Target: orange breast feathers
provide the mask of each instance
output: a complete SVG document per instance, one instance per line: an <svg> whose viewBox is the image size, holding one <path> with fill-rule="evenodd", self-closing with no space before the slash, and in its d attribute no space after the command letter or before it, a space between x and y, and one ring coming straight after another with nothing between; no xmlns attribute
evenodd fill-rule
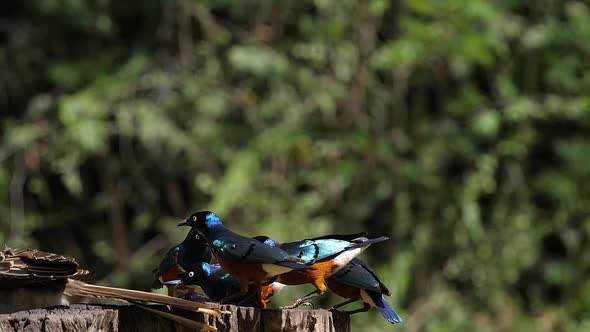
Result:
<svg viewBox="0 0 590 332"><path fill-rule="evenodd" d="M260 295L262 308L265 308L268 303L270 302L270 298L274 295L274 291L272 283L270 284L261 286L261 293Z"/></svg>
<svg viewBox="0 0 590 332"><path fill-rule="evenodd" d="M311 266L316 270L295 270L279 275L277 279L278 282L289 285L312 284L323 293L327 288L325 280L327 279L337 272L335 264L333 264L333 260L329 259L328 260L317 262Z"/></svg>
<svg viewBox="0 0 590 332"><path fill-rule="evenodd" d="M267 272L264 271L261 264L255 263L243 263L227 261L219 259L219 263L224 270L229 273L236 277L240 283L241 291L243 292L247 291L249 282L253 282L258 285L267 277Z"/></svg>

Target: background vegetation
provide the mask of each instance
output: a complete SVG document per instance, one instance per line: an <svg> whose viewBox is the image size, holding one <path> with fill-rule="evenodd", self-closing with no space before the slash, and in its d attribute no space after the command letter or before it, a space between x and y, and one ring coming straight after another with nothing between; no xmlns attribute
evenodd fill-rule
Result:
<svg viewBox="0 0 590 332"><path fill-rule="evenodd" d="M401 327L391 327L374 312L354 316L352 324L360 330L455 331L588 331L590 327L590 12L590 1L458 0L284 0L132 1L24 0L6 3L0 17L0 243L16 246L34 246L75 256L93 272L89 279L101 283L147 289L152 281L150 271L167 248L183 239L185 230L174 225L193 210L208 209L218 212L232 229L251 235L265 234L282 241L336 232L366 231L392 239L370 249L362 256L374 266L394 292L391 302L407 321ZM303 286L280 295L273 303L288 303L309 290ZM321 299L326 306L340 299Z"/></svg>

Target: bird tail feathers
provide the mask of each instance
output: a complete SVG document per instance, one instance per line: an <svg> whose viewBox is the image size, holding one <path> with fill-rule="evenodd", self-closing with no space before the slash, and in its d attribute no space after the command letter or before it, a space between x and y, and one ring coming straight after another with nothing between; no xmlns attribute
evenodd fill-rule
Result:
<svg viewBox="0 0 590 332"><path fill-rule="evenodd" d="M386 300L383 294L371 291L366 291L373 301L375 306L386 320L393 324L398 323L402 323L403 321L402 319L395 311Z"/></svg>

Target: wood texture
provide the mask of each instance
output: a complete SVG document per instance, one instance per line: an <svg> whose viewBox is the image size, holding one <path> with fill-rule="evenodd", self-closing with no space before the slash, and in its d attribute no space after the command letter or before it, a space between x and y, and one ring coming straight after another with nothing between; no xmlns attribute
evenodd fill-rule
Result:
<svg viewBox="0 0 590 332"><path fill-rule="evenodd" d="M266 309L263 313L263 320L262 324L263 328L262 332L282 331L286 332L295 331L326 331L349 332L350 326L349 315L338 311L330 311L322 309L312 310L302 310L293 309L289 310L273 309Z"/></svg>
<svg viewBox="0 0 590 332"><path fill-rule="evenodd" d="M202 330L215 330L222 332L253 331L258 332L293 331L350 332L350 323L348 315L337 311L317 310L299 310L261 309L228 305L219 307L231 313L215 317L193 312L189 313L183 312L180 316L193 319L199 324L206 323L200 327L193 326L189 327L183 319L170 319L161 314L154 313L155 310L165 310L164 306L150 306L150 312L136 305L74 305L32 310L0 315L0 332L27 332L31 331L54 332L77 331L133 331L184 332Z"/></svg>
<svg viewBox="0 0 590 332"><path fill-rule="evenodd" d="M95 306L76 305L68 307L66 306L60 307L56 307L48 310L44 309L37 309L13 313L0 315L0 331L5 332L34 332L38 331L49 332L80 331L118 331L118 310L115 308L106 308Z"/></svg>

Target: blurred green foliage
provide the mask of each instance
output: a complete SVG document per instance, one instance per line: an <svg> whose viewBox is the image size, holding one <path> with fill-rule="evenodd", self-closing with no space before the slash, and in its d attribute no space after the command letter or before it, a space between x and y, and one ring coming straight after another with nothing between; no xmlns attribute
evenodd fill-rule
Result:
<svg viewBox="0 0 590 332"><path fill-rule="evenodd" d="M405 319L403 331L587 331L590 327L590 149L590 1L456 0L293 0L123 1L25 0L6 4L0 18L0 242L13 246L35 246L76 256L98 282L140 288L150 287L150 271L165 250L185 236L175 223L195 209L212 209L222 216L229 227L248 235L266 234L282 241L336 232L369 231L372 235L388 235L392 240L369 249L364 255L388 283L394 294L390 301ZM375 311L353 317L353 327L364 331L392 329ZM306 290L296 287L272 301L289 303ZM336 301L335 297L321 300L324 306Z"/></svg>

